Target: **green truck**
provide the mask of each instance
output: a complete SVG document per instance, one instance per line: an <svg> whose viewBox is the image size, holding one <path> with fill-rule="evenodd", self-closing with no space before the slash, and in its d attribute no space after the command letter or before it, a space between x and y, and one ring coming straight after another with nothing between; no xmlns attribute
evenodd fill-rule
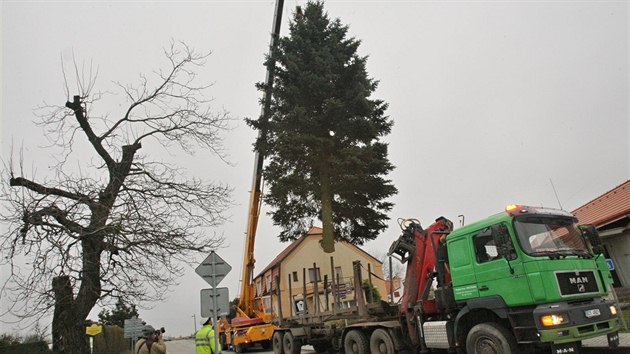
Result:
<svg viewBox="0 0 630 354"><path fill-rule="evenodd" d="M423 353L437 351L476 354L502 354L541 352L558 354L579 353L582 340L607 335L609 347L619 346L619 309L609 295L612 290L612 277L604 259L601 241L594 227L581 225L572 214L558 209L510 205L501 213L453 230L452 222L442 217L424 229L417 220L400 220L402 235L392 244L389 254L407 264L403 297L399 304L362 304L363 296L357 296L357 311L318 316L320 320L284 319L275 331L272 342L275 354L297 354L301 345L310 344L319 352L334 350L349 354Z"/></svg>
<svg viewBox="0 0 630 354"><path fill-rule="evenodd" d="M612 300L604 300L611 288L612 278L603 256L601 243L594 227L579 226L574 216L562 210L511 205L504 212L453 231L445 238L452 281L448 286L448 310L453 314L451 342L464 344L468 353L514 353L518 347L549 348L552 353L578 353L581 340L607 334L610 347L618 346L618 309Z"/></svg>

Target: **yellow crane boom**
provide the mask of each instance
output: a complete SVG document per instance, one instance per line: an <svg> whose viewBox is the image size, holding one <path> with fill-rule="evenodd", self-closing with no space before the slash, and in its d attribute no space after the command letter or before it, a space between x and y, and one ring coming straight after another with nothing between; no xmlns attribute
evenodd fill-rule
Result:
<svg viewBox="0 0 630 354"><path fill-rule="evenodd" d="M262 176L264 157L264 153L256 149L255 156L252 186L250 193L250 198L248 220L246 235L242 273L242 282L240 298L238 306L239 310L249 317L255 316L253 305L254 296L253 273L255 261L254 254L254 247L258 221L260 212L262 189ZM261 123L258 138L259 141L264 141L266 138L265 122L269 120L275 64L273 56L273 49L279 36L281 23L284 0L277 0L275 10L269 50L269 54L270 60L267 66L265 82L265 90L263 96L260 118Z"/></svg>

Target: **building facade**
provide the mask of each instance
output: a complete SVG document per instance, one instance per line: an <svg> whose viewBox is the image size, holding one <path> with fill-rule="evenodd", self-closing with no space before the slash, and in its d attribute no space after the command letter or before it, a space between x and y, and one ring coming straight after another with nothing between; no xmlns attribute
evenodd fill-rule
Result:
<svg viewBox="0 0 630 354"><path fill-rule="evenodd" d="M590 224L595 226L599 232L605 249L605 255L613 276L615 287L630 287L630 180L629 180L587 203L572 212L578 219L581 224Z"/></svg>
<svg viewBox="0 0 630 354"><path fill-rule="evenodd" d="M368 300L377 301L378 296L386 302L387 296L381 261L356 246L342 241L335 243L335 253L325 253L321 247L322 229L314 226L304 235L286 248L254 278L256 307L270 313L275 317L281 315L286 318L307 312L311 314L321 312L332 311L333 307L342 308L353 306L355 302L355 289L371 286L378 294L373 291L364 291ZM357 288L353 279L353 261L360 261L361 275L364 285Z"/></svg>
<svg viewBox="0 0 630 354"><path fill-rule="evenodd" d="M398 276L394 276L391 281L386 281L385 286L386 284L387 298L388 302L393 303L398 303L401 301L404 291L403 283L402 279Z"/></svg>

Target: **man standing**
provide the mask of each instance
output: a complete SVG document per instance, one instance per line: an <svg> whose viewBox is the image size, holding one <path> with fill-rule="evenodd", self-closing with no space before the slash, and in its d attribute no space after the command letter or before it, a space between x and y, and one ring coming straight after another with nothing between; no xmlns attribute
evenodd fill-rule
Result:
<svg viewBox="0 0 630 354"><path fill-rule="evenodd" d="M143 338L139 339L135 345L135 349L133 354L166 354L166 346L163 340L162 335L162 331L156 331L151 325L146 325L143 329Z"/></svg>
<svg viewBox="0 0 630 354"><path fill-rule="evenodd" d="M196 346L196 354L214 354L222 352L220 344L217 351L215 345L215 334L214 329L212 323L212 318L208 318L201 328L196 332L195 340Z"/></svg>

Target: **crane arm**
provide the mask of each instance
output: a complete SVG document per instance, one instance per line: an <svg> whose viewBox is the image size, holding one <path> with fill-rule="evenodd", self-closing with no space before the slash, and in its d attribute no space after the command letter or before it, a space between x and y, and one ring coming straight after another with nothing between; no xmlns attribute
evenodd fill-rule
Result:
<svg viewBox="0 0 630 354"><path fill-rule="evenodd" d="M253 302L254 298L254 293L253 274L255 261L254 254L254 247L258 221L261 207L262 189L262 179L264 156L264 152L256 150L255 156L252 187L250 193L250 197L243 264L241 282L242 280L238 309L241 315L244 314L250 317L255 317ZM275 64L273 53L273 49L279 36L281 24L283 6L284 0L276 0L276 5L271 36L269 54L270 60L267 66L265 82L265 90L263 96L263 105L261 109L260 119L261 123L258 137L258 141L265 141L267 133L265 123L269 120Z"/></svg>

